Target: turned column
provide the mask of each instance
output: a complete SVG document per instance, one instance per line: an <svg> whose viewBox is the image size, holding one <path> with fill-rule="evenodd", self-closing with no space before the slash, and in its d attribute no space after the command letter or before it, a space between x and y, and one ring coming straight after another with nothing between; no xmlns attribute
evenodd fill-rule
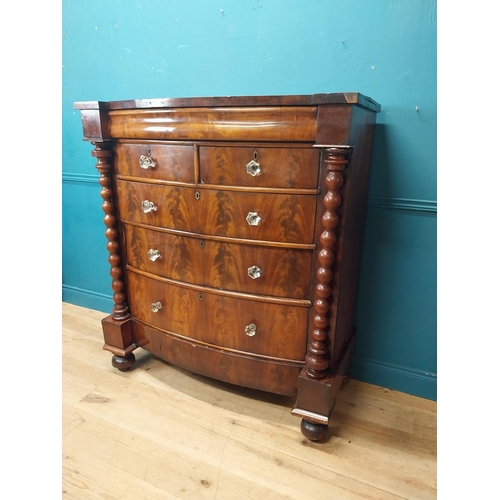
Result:
<svg viewBox="0 0 500 500"><path fill-rule="evenodd" d="M324 171L326 175L323 185L326 189L322 202L324 209L320 222L319 250L317 256L316 285L314 291L313 316L312 320L313 330L309 342L305 359L305 367L299 377L297 402L291 414L302 417L301 428L303 435L313 441L321 441L327 436L329 416L333 408L338 388L333 366L331 366L333 342L329 332L333 297L336 255L337 231L340 220L338 211L342 201L340 192L344 183L343 172L348 162L347 156L351 151L352 147L332 146L324 150L323 157Z"/></svg>
<svg viewBox="0 0 500 500"><path fill-rule="evenodd" d="M96 167L100 174L99 183L102 187L100 194L103 199L102 209L105 212L104 221L106 228L105 235L108 240L107 247L109 253L109 257L108 261L111 266L110 274L112 278L112 288L114 292L113 298L114 304L112 315L113 319L118 320L122 320L127 319L130 315L126 302L125 287L123 280L123 275L117 224L115 205L113 199L112 179L111 175L113 151L111 143L92 143L96 146L91 155L97 158L97 163Z"/></svg>
<svg viewBox="0 0 500 500"><path fill-rule="evenodd" d="M307 376L314 379L321 379L329 373L330 355L327 330L329 323L329 315L331 303L333 272L333 265L335 261L335 247L337 240L335 230L339 223L337 211L341 204L340 191L343 185L344 180L342 172L349 161L345 158L352 148L341 148L333 147L325 150L324 164L327 173L325 181L326 193L323 198L324 212L321 219L322 231L320 238L320 250L318 254L318 260L319 264L316 274L315 300L313 305L315 314L313 320L314 328L308 348L307 354L305 359Z"/></svg>
<svg viewBox="0 0 500 500"><path fill-rule="evenodd" d="M133 342L129 319L131 317L127 303L123 275L121 252L119 240L119 233L117 225L116 209L113 197L113 182L111 174L113 163L113 156L112 143L105 142L99 143L93 143L95 147L91 154L97 159L96 167L100 174L99 183L102 188L100 193L103 200L102 208L105 214L104 221L106 227L105 234L108 241L107 246L109 254L108 261L111 267L110 274L112 278L113 300L114 304L111 315L103 319L102 323L105 342L104 349L113 352L112 365L123 371L131 367L135 361L134 353L130 352L136 348Z"/></svg>

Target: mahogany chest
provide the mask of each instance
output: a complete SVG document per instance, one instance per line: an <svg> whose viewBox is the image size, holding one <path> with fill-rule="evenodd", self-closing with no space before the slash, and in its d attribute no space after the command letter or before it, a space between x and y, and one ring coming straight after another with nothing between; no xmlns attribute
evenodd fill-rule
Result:
<svg viewBox="0 0 500 500"><path fill-rule="evenodd" d="M104 348L113 354L112 366L127 371L135 362L133 351L140 346L168 362L197 373L235 384L283 395L297 395L292 413L302 418L301 430L310 440L324 440L337 393L348 378L355 338L354 315L375 117L381 106L359 92L285 96L189 98L74 103L81 112L84 139L95 145L92 155L97 159L111 271L114 307L110 315L103 320Z"/></svg>

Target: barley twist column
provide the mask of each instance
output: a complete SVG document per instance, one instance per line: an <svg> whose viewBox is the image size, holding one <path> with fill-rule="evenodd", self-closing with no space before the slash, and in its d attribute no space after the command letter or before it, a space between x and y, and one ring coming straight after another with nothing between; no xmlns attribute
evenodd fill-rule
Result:
<svg viewBox="0 0 500 500"><path fill-rule="evenodd" d="M331 301L333 272L332 268L335 260L335 255L334 251L337 240L335 230L339 223L337 211L341 204L340 190L343 185L344 180L342 172L349 161L345 158L352 148L332 148L327 149L324 161L327 172L325 183L327 191L323 199L325 210L321 219L323 231L320 237L320 250L318 254L319 266L316 273L317 284L315 288L314 316L313 323L315 328L308 346L308 352L305 359L307 375L312 378L319 379L327 375L330 359L327 329L329 324L329 316Z"/></svg>
<svg viewBox="0 0 500 500"><path fill-rule="evenodd" d="M96 167L100 174L99 182L102 187L100 194L103 199L102 208L105 214L104 221L106 228L105 235L108 240L107 247L109 253L109 257L108 261L111 266L110 274L112 278L112 288L114 292L113 298L114 304L111 316L115 320L124 320L130 317L129 309L126 303L125 286L123 280L123 275L118 231L115 205L113 201L113 193L111 172L113 151L111 143L92 143L96 146L91 155L97 158L97 163Z"/></svg>

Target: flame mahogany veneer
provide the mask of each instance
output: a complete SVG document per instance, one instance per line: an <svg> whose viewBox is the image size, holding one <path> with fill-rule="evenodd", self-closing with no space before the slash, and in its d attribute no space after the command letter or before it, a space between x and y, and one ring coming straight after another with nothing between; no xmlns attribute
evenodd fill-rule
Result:
<svg viewBox="0 0 500 500"><path fill-rule="evenodd" d="M375 118L381 106L357 92L290 96L212 97L74 103L81 112L84 139L95 145L92 155L97 159L111 271L114 307L111 314L103 320L104 348L113 354L112 365L123 371L134 365L134 350L139 346L182 368L231 383L278 394L297 395L292 413L302 418L301 432L312 441L325 439L337 392L348 380L355 339L354 314Z"/></svg>

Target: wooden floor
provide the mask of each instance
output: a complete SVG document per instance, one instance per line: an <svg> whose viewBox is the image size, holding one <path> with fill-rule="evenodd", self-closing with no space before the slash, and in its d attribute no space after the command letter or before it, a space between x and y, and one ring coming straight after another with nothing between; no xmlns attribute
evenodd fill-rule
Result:
<svg viewBox="0 0 500 500"><path fill-rule="evenodd" d="M235 387L189 373L160 361L142 349L136 350L137 363L131 371L123 373L111 367L111 354L103 350L100 321L106 314L63 303L63 391L62 486L64 499L141 500L171 499L266 500L287 498L300 500L389 499L436 499L436 403L352 380L341 392L334 411L329 440L320 445L306 440L300 432L300 420L290 414L294 399Z"/></svg>

